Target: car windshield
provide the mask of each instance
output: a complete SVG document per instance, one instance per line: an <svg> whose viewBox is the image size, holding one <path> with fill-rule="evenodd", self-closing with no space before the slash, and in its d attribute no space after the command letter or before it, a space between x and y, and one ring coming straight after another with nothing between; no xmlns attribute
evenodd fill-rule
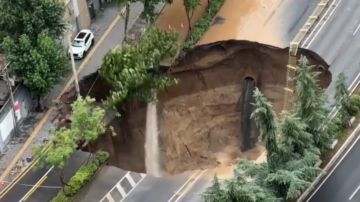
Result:
<svg viewBox="0 0 360 202"><path fill-rule="evenodd" d="M73 47L82 47L83 45L83 41L74 40L72 44Z"/></svg>

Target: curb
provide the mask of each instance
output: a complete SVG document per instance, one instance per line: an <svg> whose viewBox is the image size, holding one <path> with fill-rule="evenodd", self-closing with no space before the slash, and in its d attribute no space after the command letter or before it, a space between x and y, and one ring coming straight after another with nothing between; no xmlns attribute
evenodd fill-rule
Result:
<svg viewBox="0 0 360 202"><path fill-rule="evenodd" d="M352 133L347 139L344 143L336 153L331 159L328 163L323 170L324 172L319 175L318 176L313 182L308 189L306 189L303 193L297 200L297 202L300 202L304 200L316 186L316 185L322 181L322 178L329 174L331 175L331 171L330 173L327 172L330 170L335 170L337 166L333 167L335 163L342 154L346 151L347 151L351 150L351 146L349 149L350 143L357 137L356 135L360 129L360 125L359 123L355 129L354 129ZM339 163L340 163L342 159L341 158ZM355 144L356 142L352 143ZM318 185L321 186L322 184Z"/></svg>
<svg viewBox="0 0 360 202"><path fill-rule="evenodd" d="M70 199L70 202L73 202L83 189L88 185L89 185L89 184L99 173L107 164L108 166L108 160L106 160L99 168L89 180L79 191L77 194Z"/></svg>

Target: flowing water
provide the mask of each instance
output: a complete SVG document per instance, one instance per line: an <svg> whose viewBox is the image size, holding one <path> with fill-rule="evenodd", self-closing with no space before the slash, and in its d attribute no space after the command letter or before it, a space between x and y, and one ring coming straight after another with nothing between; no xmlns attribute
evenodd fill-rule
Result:
<svg viewBox="0 0 360 202"><path fill-rule="evenodd" d="M145 136L146 134L145 143L145 162L147 174L150 174L156 177L160 177L162 176L162 172L160 167L159 134L157 115L157 107L156 103L149 103L147 107L146 120L146 131Z"/></svg>

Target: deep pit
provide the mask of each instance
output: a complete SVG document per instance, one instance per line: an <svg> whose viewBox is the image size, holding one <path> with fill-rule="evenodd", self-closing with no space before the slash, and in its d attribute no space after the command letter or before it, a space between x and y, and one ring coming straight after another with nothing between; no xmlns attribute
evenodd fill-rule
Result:
<svg viewBox="0 0 360 202"><path fill-rule="evenodd" d="M242 103L252 101L252 90L256 85L272 103L277 113L281 112L286 74L286 66L288 58L288 49L282 49L253 42L232 40L199 46L179 61L177 65L171 68L172 75L180 80L179 84L169 88L164 92L158 95L159 102L157 106L157 124L159 128L159 138L160 152L159 156L161 169L170 176L189 170L202 169L220 166L227 166L235 162L237 158L244 158L255 160L265 149L256 141L258 132L253 122L248 119L244 121L240 117L248 117L253 109ZM94 142L93 148L109 151L111 156L109 164L127 170L139 172L146 172L145 160L146 112L146 104L129 104L126 115L121 118L117 117L110 122L118 136L113 137L109 134L104 135ZM83 79L80 83L81 94L85 96L96 79L96 82L88 96L96 98L99 102L107 97L109 93L109 88L95 73ZM298 55L305 55L313 65L322 66L319 83L325 89L331 82L331 74L328 70L329 66L316 54L310 51L300 49ZM70 113L69 103L73 102L75 95L75 88L62 96L63 104L60 108L60 122L64 121L66 115ZM241 134L246 130L251 130L245 137ZM241 152L240 148L247 151ZM246 92L245 98L242 92ZM247 127L241 127L242 123Z"/></svg>

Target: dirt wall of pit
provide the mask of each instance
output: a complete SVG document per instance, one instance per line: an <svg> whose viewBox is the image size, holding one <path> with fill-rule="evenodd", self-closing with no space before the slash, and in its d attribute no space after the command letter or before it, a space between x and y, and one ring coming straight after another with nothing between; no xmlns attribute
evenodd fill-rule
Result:
<svg viewBox="0 0 360 202"><path fill-rule="evenodd" d="M288 58L288 49L282 49L254 42L230 40L206 45L198 47L189 53L175 66L171 68L171 75L179 79L179 84L169 88L164 92L159 94L158 112L162 163L164 170L171 175L183 172L187 170L201 169L218 166L226 166L235 162L237 158L245 158L255 160L263 151L263 147L258 144L252 149L244 153L240 152L239 148L242 143L237 139L240 132L240 109L239 104L244 78L249 77L255 78L257 86L272 103L277 113L281 112L286 74L286 66ZM115 129L117 136L104 135L93 144L95 148L109 151L111 155L109 164L128 170L139 172L145 172L144 154L146 115L146 104L128 103L126 116L116 118L110 123ZM316 54L307 50L299 49L299 55L305 55L313 65L324 67L319 77L319 83L325 89L331 82L331 74L328 70L329 66ZM98 79L88 96L95 97L99 101L106 98L109 94L109 87L100 79ZM79 83L83 95L85 95L98 74L93 74ZM75 94L73 89L70 94L64 95L63 100L69 101Z"/></svg>

